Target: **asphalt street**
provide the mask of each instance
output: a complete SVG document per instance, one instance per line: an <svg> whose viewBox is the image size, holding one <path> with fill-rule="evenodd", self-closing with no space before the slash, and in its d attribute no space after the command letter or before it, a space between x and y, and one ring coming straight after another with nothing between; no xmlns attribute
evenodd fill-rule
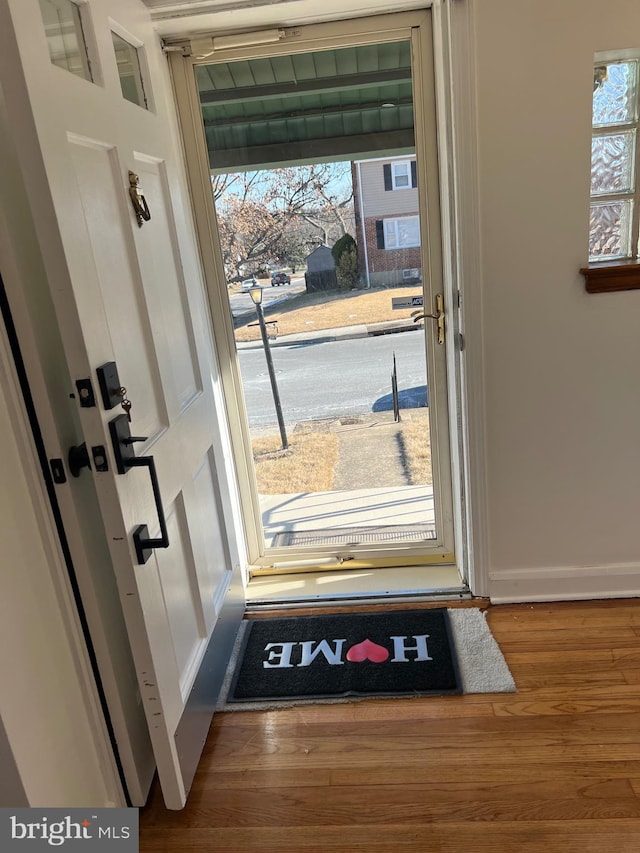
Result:
<svg viewBox="0 0 640 853"><path fill-rule="evenodd" d="M304 277L292 276L292 280L290 285L273 286L268 285L263 288L263 308L266 308L273 303L284 300L305 290L305 282ZM248 313L255 315L255 308L248 292L237 291L229 293L229 300L232 316L236 318Z"/></svg>
<svg viewBox="0 0 640 853"><path fill-rule="evenodd" d="M426 364L423 335L420 329L397 334L320 343L273 347L271 350L285 423L392 410L391 378L394 352L396 357L398 384L404 406L424 405L426 400ZM275 409L263 348L240 350L239 356L250 426L265 426L276 422Z"/></svg>

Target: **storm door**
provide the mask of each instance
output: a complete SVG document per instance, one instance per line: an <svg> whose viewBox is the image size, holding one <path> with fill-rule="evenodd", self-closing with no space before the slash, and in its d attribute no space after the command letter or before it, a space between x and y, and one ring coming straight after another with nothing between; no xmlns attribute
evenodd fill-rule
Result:
<svg viewBox="0 0 640 853"><path fill-rule="evenodd" d="M227 406L234 437L252 573L387 566L454 564L445 352L446 316L442 280L431 24L429 13L420 12L303 28L200 38L170 52L194 201L200 216L201 249L208 275L220 361L224 365Z"/></svg>

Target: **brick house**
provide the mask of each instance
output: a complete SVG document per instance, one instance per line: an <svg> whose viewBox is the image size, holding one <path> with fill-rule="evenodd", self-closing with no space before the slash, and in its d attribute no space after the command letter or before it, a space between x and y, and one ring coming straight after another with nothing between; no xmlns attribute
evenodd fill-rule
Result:
<svg viewBox="0 0 640 853"><path fill-rule="evenodd" d="M400 156L357 161L352 162L356 232L361 278L369 285L395 285L415 283L421 281L421 255L416 163L415 155Z"/></svg>

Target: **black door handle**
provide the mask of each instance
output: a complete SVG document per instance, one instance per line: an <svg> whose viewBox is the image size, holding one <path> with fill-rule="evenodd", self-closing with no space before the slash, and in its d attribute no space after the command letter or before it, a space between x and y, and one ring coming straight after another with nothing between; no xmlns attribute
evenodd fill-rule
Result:
<svg viewBox="0 0 640 853"><path fill-rule="evenodd" d="M145 441L145 437L131 437L127 414L118 416L109 422L109 426L118 473L124 474L133 467L148 467L158 518L161 536L156 538L150 538L148 525L139 525L134 529L133 538L139 565L146 563L151 555L153 548L169 548L169 541L165 516L160 492L155 463L153 456L146 456L136 457L132 445L135 441Z"/></svg>
<svg viewBox="0 0 640 853"><path fill-rule="evenodd" d="M169 541L161 495L153 456L145 456L141 457L135 457L128 462L128 467L148 467L158 518L161 536L157 538L150 538L147 525L138 525L134 531L133 538L139 565L146 563L154 548L169 548Z"/></svg>

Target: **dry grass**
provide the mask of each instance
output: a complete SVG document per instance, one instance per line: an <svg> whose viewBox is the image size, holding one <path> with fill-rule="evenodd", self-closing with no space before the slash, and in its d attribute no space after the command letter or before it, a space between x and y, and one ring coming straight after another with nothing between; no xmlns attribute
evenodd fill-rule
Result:
<svg viewBox="0 0 640 853"><path fill-rule="evenodd" d="M278 320L278 336L318 330L338 328L346 326L405 319L411 316L411 309L392 310L392 301L394 297L419 295L422 291L414 286L405 288L377 289L362 291L303 293L293 297L266 314L267 321ZM237 341L251 341L260 339L260 331L256 326L249 328L245 326L236 329L235 335ZM246 322L254 322L252 318Z"/></svg>
<svg viewBox="0 0 640 853"><path fill-rule="evenodd" d="M290 494L327 491L332 489L334 472L338 454L338 438L336 434L311 432L295 435L289 439L289 449L281 450L280 436L269 436L252 440L253 455L258 485L258 493L262 495L275 494Z"/></svg>
<svg viewBox="0 0 640 853"><path fill-rule="evenodd" d="M402 420L399 438L409 474L410 485L428 485L432 483L431 451L428 415L425 411L424 415L415 416L410 420Z"/></svg>
<svg viewBox="0 0 640 853"><path fill-rule="evenodd" d="M252 440L253 455L258 485L258 491L260 495L310 493L329 491L333 488L334 473L339 454L339 435L331 431L295 433L289 440L289 448L285 451L281 450L280 436L272 435ZM421 413L413 412L401 420L397 435L411 485L429 485L432 481L431 457L428 412Z"/></svg>

